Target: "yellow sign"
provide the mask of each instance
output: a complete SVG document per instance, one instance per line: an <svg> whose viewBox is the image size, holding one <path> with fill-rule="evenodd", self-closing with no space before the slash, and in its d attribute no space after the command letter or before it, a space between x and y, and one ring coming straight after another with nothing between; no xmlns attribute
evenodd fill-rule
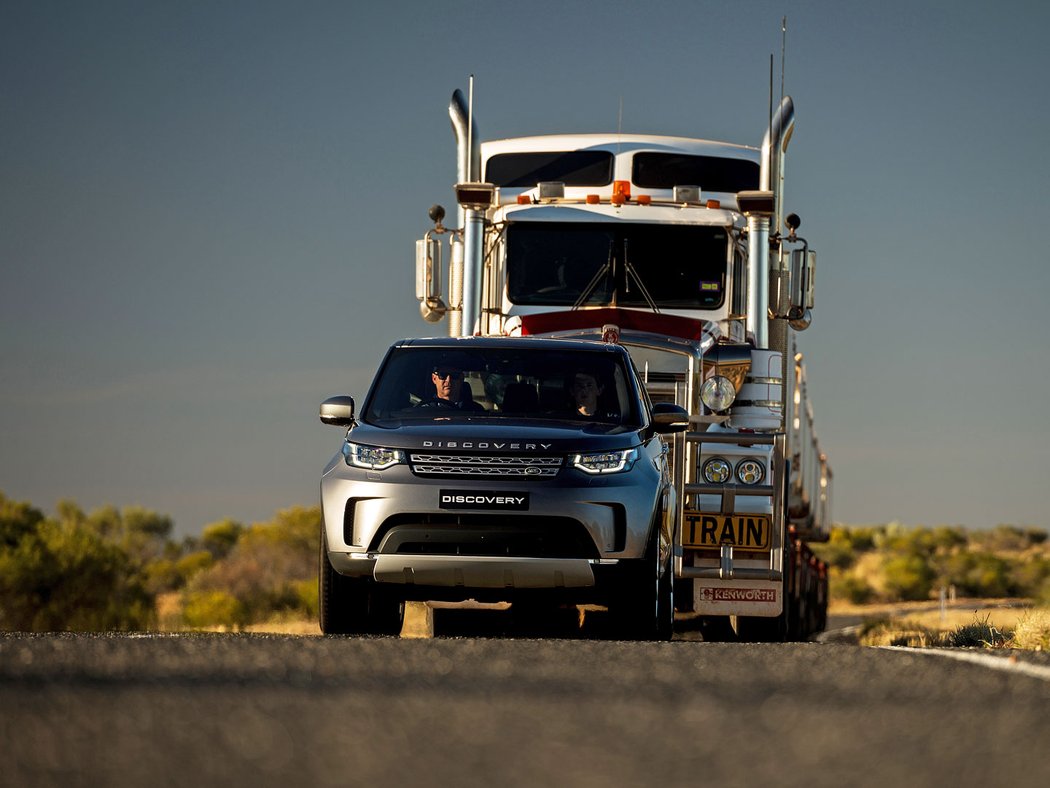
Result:
<svg viewBox="0 0 1050 788"><path fill-rule="evenodd" d="M685 548L718 548L725 543L739 550L762 551L769 550L771 541L771 522L769 516L752 514L730 515L685 511L682 544Z"/></svg>

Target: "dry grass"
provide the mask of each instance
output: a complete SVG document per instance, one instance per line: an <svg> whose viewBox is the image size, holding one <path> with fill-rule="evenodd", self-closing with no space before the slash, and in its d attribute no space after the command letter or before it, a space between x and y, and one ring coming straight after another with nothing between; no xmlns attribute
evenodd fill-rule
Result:
<svg viewBox="0 0 1050 788"><path fill-rule="evenodd" d="M918 611L903 617L888 616L869 618L859 634L861 645L878 646L1005 648L1031 650L1050 650L1050 609L1010 608L991 606L967 611L955 610L942 617L939 610Z"/></svg>
<svg viewBox="0 0 1050 788"><path fill-rule="evenodd" d="M1014 648L1041 651L1050 651L1050 609L1035 609L1030 611L1017 622L1010 645Z"/></svg>

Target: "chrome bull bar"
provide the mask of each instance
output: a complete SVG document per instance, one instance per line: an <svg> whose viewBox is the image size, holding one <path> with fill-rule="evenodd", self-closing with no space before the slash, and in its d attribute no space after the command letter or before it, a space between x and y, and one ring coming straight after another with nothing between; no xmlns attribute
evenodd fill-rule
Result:
<svg viewBox="0 0 1050 788"><path fill-rule="evenodd" d="M675 436L675 487L685 493L678 499L675 517L674 550L674 572L676 577L688 579L737 579L783 581L784 576L783 560L785 541L785 488L783 482L786 468L785 453L785 433L714 433L689 431ZM687 495L713 494L721 496L721 513L734 513L737 494L771 498L772 538L768 568L735 567L732 545L721 545L718 567L700 567L685 565L682 541ZM696 483L689 480L697 474L697 461L704 443L727 444L747 447L756 445L773 446L771 461L771 473L772 485L756 485Z"/></svg>

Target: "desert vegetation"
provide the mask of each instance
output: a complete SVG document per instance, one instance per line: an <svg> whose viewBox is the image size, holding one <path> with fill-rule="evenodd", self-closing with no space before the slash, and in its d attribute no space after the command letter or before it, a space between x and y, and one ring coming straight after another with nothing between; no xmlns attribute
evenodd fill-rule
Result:
<svg viewBox="0 0 1050 788"><path fill-rule="evenodd" d="M216 628L239 629L282 618L315 619L317 610L316 563L320 517L319 508L294 507L277 512L271 521L247 526L229 519L206 526L199 536L173 540L171 518L139 507L102 507L87 514L73 501L59 501L53 516L47 516L29 503L14 501L0 493L0 629L27 631L77 631Z"/></svg>
<svg viewBox="0 0 1050 788"><path fill-rule="evenodd" d="M960 597L975 598L1016 597L1030 599L1038 603L1050 603L1050 548L1047 531L1004 524L987 530L970 530L955 526L919 527L911 528L890 524L864 527L833 527L828 543L813 546L815 551L830 565L831 599L856 604L915 601L937 598L942 589Z"/></svg>
<svg viewBox="0 0 1050 788"><path fill-rule="evenodd" d="M9 499L0 491L0 629L26 631L180 629L248 629L317 621L316 565L320 516L318 507L294 507L278 511L270 521L247 525L228 518L205 526L199 535L175 540L170 517L139 507L104 506L88 513L72 501L60 501L50 516L28 503ZM1045 531L1004 524L984 531L945 526L909 528L891 525L833 528L829 542L814 547L830 566L832 604L867 604L933 600L949 588L961 598L1022 598L1036 605L1050 606L1050 544ZM1035 610L1028 621L1011 621L1009 626L984 622L1016 645L1026 641L1038 645L1050 629L1050 614ZM934 626L916 622L913 640L934 641L945 634ZM993 632L977 628L987 642L997 642Z"/></svg>

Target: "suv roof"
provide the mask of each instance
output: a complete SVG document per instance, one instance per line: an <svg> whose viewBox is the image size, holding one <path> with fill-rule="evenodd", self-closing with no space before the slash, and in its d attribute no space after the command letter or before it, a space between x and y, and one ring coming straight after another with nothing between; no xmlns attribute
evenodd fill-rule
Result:
<svg viewBox="0 0 1050 788"><path fill-rule="evenodd" d="M406 338L395 343L394 347L405 347L409 346L464 349L469 348L497 348L553 350L563 351L574 350L593 352L627 353L626 349L618 345L596 341L573 339L558 339L534 337L438 337L434 338Z"/></svg>

